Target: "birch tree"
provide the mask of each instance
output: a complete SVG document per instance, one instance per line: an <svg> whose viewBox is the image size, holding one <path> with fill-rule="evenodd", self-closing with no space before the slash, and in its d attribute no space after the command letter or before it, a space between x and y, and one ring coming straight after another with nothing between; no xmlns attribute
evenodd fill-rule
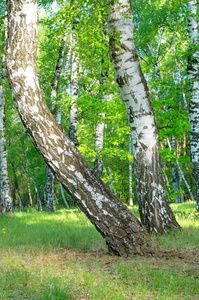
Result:
<svg viewBox="0 0 199 300"><path fill-rule="evenodd" d="M103 118L105 117L105 113L104 112L100 112L98 115L99 119L97 123L96 129L95 132L95 150L97 153L97 155L95 157L94 166L94 170L97 175L101 178L102 177L103 167L103 161L101 157L102 152L103 148L104 131L105 125ZM107 75L108 77L108 72L104 66L104 59L102 59L102 65L103 69L101 75L100 85L103 87L106 83ZM102 87L102 94L101 102L103 103L108 100L108 95L105 93L105 95Z"/></svg>
<svg viewBox="0 0 199 300"><path fill-rule="evenodd" d="M163 27L160 32L158 41L157 45L156 54L156 56L154 52L152 46L149 42L148 46L150 54L153 58L154 59L153 66L155 77L159 80L161 80L161 76L158 64L159 54L161 43L164 31L164 27ZM176 194L175 201L176 203L181 202L181 199L178 194L179 194L180 190L179 181L179 176L177 166L174 162L171 163L172 175L172 182L174 193ZM176 155L176 139L175 137L171 137L171 144L173 151L174 149L173 155ZM167 107L166 109L168 110L169 108Z"/></svg>
<svg viewBox="0 0 199 300"><path fill-rule="evenodd" d="M196 200L196 208L199 212L199 47L198 24L197 18L198 14L198 7L197 0L190 0L189 3L190 14L189 23L188 30L189 28L190 46L190 51L191 53L189 58L188 73L190 81L191 87L190 111L190 126L191 124L190 133L190 147L192 164L193 168L193 172L195 184Z"/></svg>
<svg viewBox="0 0 199 300"><path fill-rule="evenodd" d="M66 45L67 35L65 35L62 40L61 47L60 45L59 55L57 63L51 91L51 109L54 114L59 123L61 117L60 116L61 112L57 107L57 101L56 97L57 97L58 88L62 70L63 68L63 64L65 53ZM54 212L55 211L54 204L54 176L51 170L47 167L46 177L45 194L46 200L46 210L50 212Z"/></svg>
<svg viewBox="0 0 199 300"><path fill-rule="evenodd" d="M0 161L1 181L1 194L0 205L5 208L6 213L7 212L11 212L12 210L12 199L11 195L9 179L8 175L7 160L6 142L5 133L5 79L6 75L5 68L5 55L3 55L2 66L1 64L0 75L1 75L0 82Z"/></svg>
<svg viewBox="0 0 199 300"><path fill-rule="evenodd" d="M109 248L114 254L126 256L131 256L135 254L154 253L150 238L144 227L125 205L113 195L113 194L88 165L72 142L63 132L57 124L43 99L38 80L36 63L38 22L37 15L37 0L8 0L8 38L6 48L6 60L7 72L12 92L14 96L15 103L22 121L35 146L50 168L54 173L63 186L73 198L78 206L87 216L104 238Z"/></svg>
<svg viewBox="0 0 199 300"><path fill-rule="evenodd" d="M74 22L72 29L72 61L71 66L72 66L71 70L70 89L71 101L70 112L69 121L70 119L69 132L69 137L77 147L78 144L77 133L77 124L78 126L77 117L78 112L77 101L79 88L78 77L78 57L76 49L75 50L76 44L75 28L75 24Z"/></svg>
<svg viewBox="0 0 199 300"><path fill-rule="evenodd" d="M110 30L110 50L116 78L127 113L132 136L133 146L134 165L137 197L139 205L139 210L142 223L146 226L147 230L162 233L171 228L178 228L179 226L170 208L166 193L166 188L161 170L160 164L158 142L158 134L153 111L146 82L142 72L140 66L134 40L134 24L132 18L132 12L131 5L129 0L120 0L111 4L111 14L109 22Z"/></svg>

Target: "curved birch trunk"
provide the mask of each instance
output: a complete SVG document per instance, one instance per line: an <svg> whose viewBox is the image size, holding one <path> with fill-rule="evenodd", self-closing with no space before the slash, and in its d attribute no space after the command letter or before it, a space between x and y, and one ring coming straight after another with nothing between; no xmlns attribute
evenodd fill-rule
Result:
<svg viewBox="0 0 199 300"><path fill-rule="evenodd" d="M192 56L190 58L188 68L188 73L191 84L191 88L190 111L190 126L191 124L190 133L190 145L191 157L193 169L193 173L195 185L196 199L196 208L199 212L199 40L198 31L197 12L198 14L197 7L197 0L190 0L189 3L190 14L189 23L188 30L189 28L190 47L193 52Z"/></svg>
<svg viewBox="0 0 199 300"><path fill-rule="evenodd" d="M118 199L113 194L94 172L82 157L74 144L62 131L55 121L46 104L43 99L38 80L36 64L38 20L37 19L37 0L8 0L8 12L9 28L6 55L7 71L11 88L19 114L35 146L48 165L66 190L73 198L78 206L87 216L104 238L110 249L117 255L130 256L134 254L144 254L154 252L150 238L144 227L125 205Z"/></svg>
<svg viewBox="0 0 199 300"><path fill-rule="evenodd" d="M141 70L135 45L134 36L134 24L132 18L132 10L129 0L121 0L111 4L112 12L111 17L109 22L111 34L110 43L110 50L116 78L127 113L132 136L135 175L136 183L136 188L140 214L142 223L146 226L147 230L162 233L166 232L169 228L178 228L179 226L170 208L166 193L166 188L161 170L160 164L158 142L158 135L148 89L145 79Z"/></svg>

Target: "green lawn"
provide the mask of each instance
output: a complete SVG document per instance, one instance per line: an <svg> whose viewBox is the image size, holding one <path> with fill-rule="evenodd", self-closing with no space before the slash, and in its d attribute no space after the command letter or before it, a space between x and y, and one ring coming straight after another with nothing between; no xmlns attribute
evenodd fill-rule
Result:
<svg viewBox="0 0 199 300"><path fill-rule="evenodd" d="M154 243L159 246L161 255L155 258L137 257L130 259L121 258L108 255L104 241L99 234L82 213L75 209L68 210L62 209L53 214L32 210L27 212L0 215L0 299L30 299L34 300L57 299L74 299L80 300L93 299L97 300L104 299L144 299L172 300L183 299L199 299L199 274L198 270L199 260L199 215L195 210L195 204L190 202L182 204L173 204L172 208L183 230L169 233L163 236L153 235ZM132 209L137 215L137 207Z"/></svg>

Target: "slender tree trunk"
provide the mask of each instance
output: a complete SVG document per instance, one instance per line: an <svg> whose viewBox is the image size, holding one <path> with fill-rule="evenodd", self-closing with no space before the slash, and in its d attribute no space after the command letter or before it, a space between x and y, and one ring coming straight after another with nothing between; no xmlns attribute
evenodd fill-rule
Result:
<svg viewBox="0 0 199 300"><path fill-rule="evenodd" d="M173 181L172 183L175 195L177 193L179 193L180 190L179 181L179 177L177 165L177 164L173 162L171 163L172 173L172 181ZM177 138L173 137L171 139L171 147L173 151L174 149L173 155L177 156L176 155L176 139ZM179 194L175 197L175 202L178 203L182 202L181 201L181 197L180 198Z"/></svg>
<svg viewBox="0 0 199 300"><path fill-rule="evenodd" d="M45 199L46 211L50 212L54 212L55 211L54 202L54 183L53 185L54 179L54 175L51 169L47 166L46 180L45 191Z"/></svg>
<svg viewBox="0 0 199 300"><path fill-rule="evenodd" d="M190 111L190 126L191 124L190 133L190 145L191 157L193 169L193 173L195 185L196 201L196 208L199 212L199 47L198 24L197 20L198 12L198 5L197 0L189 0L189 6L190 12L189 25L190 49L193 53L191 57L189 57L188 72L191 88Z"/></svg>
<svg viewBox="0 0 199 300"><path fill-rule="evenodd" d="M69 118L70 122L69 129L69 137L73 143L77 146L78 145L77 132L77 118L78 110L77 101L79 88L78 79L78 57L77 53L75 49L76 43L74 29L75 31L75 25L73 25L72 40L72 60L71 79L70 84L71 92L70 90L71 99L70 114Z"/></svg>
<svg viewBox="0 0 199 300"><path fill-rule="evenodd" d="M27 179L28 194L29 196L30 205L32 208L33 204L31 192L30 183L30 179L27 160L25 157L25 167Z"/></svg>
<svg viewBox="0 0 199 300"><path fill-rule="evenodd" d="M130 256L134 254L143 254L150 253L154 251L151 244L151 240L144 227L125 205L118 199L113 194L84 160L72 141L64 134L55 121L46 104L42 97L38 81L36 65L37 41L37 0L8 0L8 11L9 29L6 54L7 73L18 111L23 123L32 139L33 143L48 165L79 207L86 215L105 239L110 249L117 255Z"/></svg>
<svg viewBox="0 0 199 300"><path fill-rule="evenodd" d="M98 114L99 119L97 123L95 134L95 150L97 153L94 163L94 170L97 175L101 178L102 177L103 167L103 161L101 156L103 148L103 144L104 132L105 124L103 120L104 116L105 118L105 113L102 112ZM108 75L108 73L106 69L101 73L101 83L100 81L101 86L104 86L106 84L106 80ZM108 100L108 95L106 94L102 94L101 102L103 103ZM102 58L102 66L104 65L104 61ZM103 89L102 88L102 93L104 93Z"/></svg>
<svg viewBox="0 0 199 300"><path fill-rule="evenodd" d="M5 140L5 106L4 89L3 84L0 84L0 136L0 160L1 180L1 198L0 202L1 204L2 202L6 212L12 212L12 201L10 187L8 174L7 163L6 138Z"/></svg>
<svg viewBox="0 0 199 300"><path fill-rule="evenodd" d="M159 71L158 62L159 52L162 38L164 30L164 27L163 27L160 32L156 53L156 56L154 52L151 44L148 44L149 51L151 56L154 58L153 67L155 74L156 78L160 80L161 80L160 69ZM176 164L172 162L171 164L172 174L172 182L174 193L176 194L180 192L179 184L179 180L178 169ZM176 146L175 137L171 137L171 146L173 150L176 150ZM175 202L179 203L181 198L177 195L175 199ZM169 109L168 107L167 109ZM176 155L175 153L174 155Z"/></svg>
<svg viewBox="0 0 199 300"><path fill-rule="evenodd" d="M184 175L178 160L176 160L176 164L178 168L180 175L185 184L185 186L186 186L190 196L190 198L193 202L194 199L191 189ZM167 140L170 150L172 149L169 139L167 139Z"/></svg>
<svg viewBox="0 0 199 300"><path fill-rule="evenodd" d="M55 191L54 190L54 195L56 202L57 207L59 207L59 203L58 198Z"/></svg>
<svg viewBox="0 0 199 300"><path fill-rule="evenodd" d="M38 211L42 211L42 205L40 197L39 190L37 187L36 179L35 177L35 173L33 169L31 169L31 171L33 179L34 186L36 194L37 200L37 209Z"/></svg>
<svg viewBox="0 0 199 300"><path fill-rule="evenodd" d="M96 127L95 136L95 150L97 153L96 158L95 156L94 166L94 170L97 175L101 178L102 177L103 167L103 158L102 160L101 155L103 148L103 139L105 123L104 122L99 120ZM105 117L105 113L101 113L97 116L100 118L104 118Z"/></svg>
<svg viewBox="0 0 199 300"><path fill-rule="evenodd" d="M69 208L71 207L69 205L64 194L64 190L62 185L60 182L60 189L62 197L63 200L66 207Z"/></svg>
<svg viewBox="0 0 199 300"><path fill-rule="evenodd" d="M0 160L1 182L1 194L0 203L7 213L8 212L12 212L13 207L9 181L7 163L6 139L5 136L5 79L6 75L5 68L5 55L3 55L2 65L0 70L1 74L0 83Z"/></svg>
<svg viewBox="0 0 199 300"><path fill-rule="evenodd" d="M22 212L24 208L23 205L19 189L18 181L15 169L14 163L11 163L14 176L14 184L16 189L19 202L19 205Z"/></svg>
<svg viewBox="0 0 199 300"><path fill-rule="evenodd" d="M105 168L105 172L108 179L109 179L109 183L108 185L111 191L113 191L114 194L117 198L118 193L117 195L117 191L114 184L114 180L112 170L110 166L109 165L107 170L107 168Z"/></svg>
<svg viewBox="0 0 199 300"><path fill-rule="evenodd" d="M158 135L148 89L145 79L141 70L135 45L134 38L134 24L132 18L132 10L129 0L121 0L111 4L112 14L109 22L111 31L110 46L112 60L115 72L116 80L118 84L127 113L132 135L135 176L137 196L139 205L139 210L142 222L151 233L153 231L163 233L172 228L178 228L179 226L170 208L166 193L166 188L163 176L161 172L158 143ZM118 42L118 33L120 37Z"/></svg>
<svg viewBox="0 0 199 300"><path fill-rule="evenodd" d="M51 110L54 114L58 120L61 119L60 112L58 108L57 107L57 100L56 100L61 73L63 66L64 57L65 53L66 43L67 36L64 36L60 48L59 55L57 63L54 77L52 85L51 96ZM51 170L47 167L46 188L45 186L46 192L46 210L50 212L54 212L55 211L54 204L54 186L53 188L54 182L54 176Z"/></svg>

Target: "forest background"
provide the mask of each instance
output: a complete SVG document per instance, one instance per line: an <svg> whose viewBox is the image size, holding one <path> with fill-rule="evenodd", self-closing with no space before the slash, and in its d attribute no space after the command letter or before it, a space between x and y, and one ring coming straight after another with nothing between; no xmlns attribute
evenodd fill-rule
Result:
<svg viewBox="0 0 199 300"><path fill-rule="evenodd" d="M53 112L53 102L56 103L56 111L61 111L61 128L70 135L70 126L71 112L74 102L73 86L74 82L78 83L78 95L75 99L75 109L77 113L77 145L82 155L93 168L96 161L103 163L102 179L124 203L133 205L136 201L133 167L132 146L126 111L115 81L113 68L110 59L106 28L107 8L106 1L80 1L68 4L64 0L56 1L39 1L39 8L40 23L39 32L38 67L40 84L45 99ZM190 45L188 31L188 21L190 14L188 7L188 1L157 1L132 1L133 15L136 27L135 34L136 44L142 69L148 84L159 134L160 149L162 168L167 186L169 201L174 202L182 202L189 199L194 200L194 186L193 173L190 158L190 126L189 117L190 83L188 79L188 60L190 56ZM30 205L38 205L38 210L45 206L47 187L47 167L35 149L24 129L14 105L7 80L2 76L1 82L5 90L5 132L9 180L14 208L23 208ZM67 205L74 206L73 200L62 189L55 179L53 195L57 206ZM0 54L3 62L5 38L5 1L0 3L1 41ZM51 94L55 87L56 73L61 51L63 52L62 68L55 95ZM97 146L96 137L99 124L103 125L102 137L103 146ZM107 78L102 81L102 75Z"/></svg>

